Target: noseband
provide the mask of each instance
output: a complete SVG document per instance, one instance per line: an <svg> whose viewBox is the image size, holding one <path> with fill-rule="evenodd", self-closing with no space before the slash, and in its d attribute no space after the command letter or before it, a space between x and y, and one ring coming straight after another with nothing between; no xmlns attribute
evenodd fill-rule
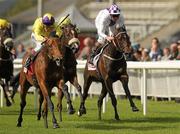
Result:
<svg viewBox="0 0 180 134"><path fill-rule="evenodd" d="M120 51L118 45L122 42L118 41L117 37L118 38L120 35L125 34L127 33L125 32L119 32L119 33L115 35L114 40L113 39L112 43L115 47L117 51L122 52L124 52L122 50L124 49L121 50ZM123 46L121 45L120 45L121 47ZM116 43L115 41L116 39Z"/></svg>

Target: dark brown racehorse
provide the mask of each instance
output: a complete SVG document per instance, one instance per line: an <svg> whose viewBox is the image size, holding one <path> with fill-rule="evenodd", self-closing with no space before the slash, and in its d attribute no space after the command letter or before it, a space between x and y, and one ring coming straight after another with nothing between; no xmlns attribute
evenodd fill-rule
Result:
<svg viewBox="0 0 180 134"><path fill-rule="evenodd" d="M114 41L108 43L101 55L97 64L97 71L88 70L88 61L85 68L84 73L83 99L83 103L81 103L79 111L79 115L86 114L85 101L88 95L88 91L90 86L93 81L97 81L102 83L102 88L101 93L99 97L98 102L99 119L101 119L101 110L103 99L106 95L108 93L109 93L115 113L115 119L119 121L119 116L118 114L116 104L117 106L117 102L112 86L113 82L115 82L118 80L120 80L122 84L126 94L129 100L133 111L138 111L138 110L133 101L129 90L128 83L127 64L124 55L124 53L130 53L131 43L129 37L126 32L118 32L115 37Z"/></svg>
<svg viewBox="0 0 180 134"><path fill-rule="evenodd" d="M28 90L30 86L34 85L35 87L39 87L41 95L42 95L44 99L43 100L44 107L42 112L44 120L44 124L47 129L48 127L47 117L48 111L48 105L52 116L53 128L58 128L59 126L55 117L54 112L54 107L53 103L51 99L51 91L54 86L58 87L58 92L60 97L62 93L62 89L64 85L63 71L62 60L64 52L62 51L64 51L62 43L64 43L58 38L49 38L43 43L43 47L34 62L34 68L33 66L34 71L34 75L29 75L24 73L22 68L20 75L20 88L21 86L20 95L21 100L20 107L20 112L17 125L19 127L21 127L23 110L26 104L26 95ZM23 66L28 55L27 53L23 59Z"/></svg>
<svg viewBox="0 0 180 134"><path fill-rule="evenodd" d="M4 92L4 95L6 99L6 105L9 106L11 105L11 103L9 99L10 95L9 88L9 84L8 84L10 80L13 76L13 64L12 55L10 51L11 50L13 46L12 37L11 32L6 29L0 29L0 84L3 88Z"/></svg>

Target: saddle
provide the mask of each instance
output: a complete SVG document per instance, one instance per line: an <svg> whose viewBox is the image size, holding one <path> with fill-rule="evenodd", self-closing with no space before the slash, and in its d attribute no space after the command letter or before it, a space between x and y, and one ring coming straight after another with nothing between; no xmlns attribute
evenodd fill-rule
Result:
<svg viewBox="0 0 180 134"><path fill-rule="evenodd" d="M88 62L88 70L96 70L97 69L97 65L100 57L102 53L108 44L109 43L105 44L101 49L100 47L100 50L97 54L93 59L93 64L92 64Z"/></svg>

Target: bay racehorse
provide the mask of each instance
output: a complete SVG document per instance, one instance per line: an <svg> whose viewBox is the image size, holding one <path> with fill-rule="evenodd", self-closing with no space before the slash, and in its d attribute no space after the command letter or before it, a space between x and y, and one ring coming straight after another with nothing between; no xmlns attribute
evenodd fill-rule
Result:
<svg viewBox="0 0 180 134"><path fill-rule="evenodd" d="M11 52L10 52L13 46L12 36L10 32L6 29L0 29L0 84L3 88L4 94L6 101L6 105L9 106L11 105L11 101L9 99L10 95L11 97L9 90L9 82L10 80L13 76L13 63L12 56ZM4 78L4 82L3 80Z"/></svg>
<svg viewBox="0 0 180 134"><path fill-rule="evenodd" d="M62 41L57 38L51 38L51 37L45 41L43 47L37 56L32 66L32 70L34 71L34 74L32 75L23 72L23 68L21 69L20 76L20 82L19 80L20 86L20 96L21 100L20 105L20 112L19 114L17 126L21 127L22 122L23 118L22 119L23 110L26 104L26 95L29 88L32 85L40 89L40 92L43 97L43 103L44 105L42 113L44 120L44 125L47 129L48 127L47 115L48 113L48 105L52 116L53 128L58 128L59 126L55 117L54 112L54 107L53 103L51 99L51 91L54 86L58 87L58 93L60 97L62 93L62 89L64 85L63 70L62 62L64 51L63 45L61 45ZM28 55L26 53L23 59L23 66Z"/></svg>
<svg viewBox="0 0 180 134"><path fill-rule="evenodd" d="M103 99L106 95L108 93L109 93L115 113L115 119L119 121L119 116L117 110L117 102L113 89L112 84L118 80L120 80L127 96L130 102L131 108L132 106L132 111L138 111L138 109L135 105L131 97L131 96L128 85L128 80L129 78L127 72L127 64L124 55L124 53L130 53L131 47L131 43L129 37L126 32L119 32L119 29L116 35L115 34L115 38L112 42L108 42L100 56L99 60L97 63L97 67L96 65L97 70L89 70L88 67L88 63L87 61L86 66L84 72L84 76L83 97L83 103L81 103L79 111L79 115L86 114L85 101L88 95L88 91L90 86L93 81L97 81L102 83L102 88L101 93L98 100L98 116L100 120L101 118L101 110Z"/></svg>
<svg viewBox="0 0 180 134"><path fill-rule="evenodd" d="M78 35L76 27L76 25L68 24L70 25L64 25L62 28L61 26L63 33L61 37L61 40L63 40L63 44L65 45L65 54L63 60L64 75L64 79L65 83L69 81L72 85L74 85L78 92L80 96L82 103L82 98L81 87L78 82L77 75L76 67L77 63L76 61L75 54L78 50L79 41L78 39ZM62 95L58 97L59 101L61 102L64 94L67 100L68 108L68 112L69 114L73 114L75 111L73 107L69 92L68 91L68 86L66 85L64 85L63 89L63 93ZM40 93L39 106L39 111L37 116L38 118L39 121L41 117L41 105L43 101L43 98L41 94ZM62 113L61 115L62 109L62 104L59 103L58 105L58 109L60 114L60 121L62 121Z"/></svg>

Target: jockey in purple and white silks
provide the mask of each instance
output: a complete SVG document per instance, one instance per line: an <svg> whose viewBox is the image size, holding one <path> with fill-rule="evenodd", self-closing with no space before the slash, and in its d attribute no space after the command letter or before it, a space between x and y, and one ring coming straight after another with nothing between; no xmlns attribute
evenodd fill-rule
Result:
<svg viewBox="0 0 180 134"><path fill-rule="evenodd" d="M113 4L110 8L104 9L99 12L95 20L95 25L97 29L98 37L97 43L95 48L91 50L93 51L92 52L90 56L90 62L91 64L94 57L97 53L97 50L102 47L101 46L105 44L106 40L111 42L114 38L113 36L115 31L116 27L118 27L122 29L126 32L126 29L124 23L124 19L123 14L121 10L117 5Z"/></svg>

